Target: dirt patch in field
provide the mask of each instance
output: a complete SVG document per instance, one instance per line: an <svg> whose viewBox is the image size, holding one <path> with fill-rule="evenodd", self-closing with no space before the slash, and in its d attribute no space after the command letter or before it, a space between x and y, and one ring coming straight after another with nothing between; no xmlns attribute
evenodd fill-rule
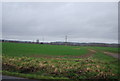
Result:
<svg viewBox="0 0 120 81"><path fill-rule="evenodd" d="M103 53L111 56L115 58L116 58L120 59L119 55L118 54L105 51L103 51Z"/></svg>
<svg viewBox="0 0 120 81"><path fill-rule="evenodd" d="M90 51L94 53L96 53L96 51L92 49L87 49Z"/></svg>
<svg viewBox="0 0 120 81"><path fill-rule="evenodd" d="M109 55L113 54L117 54L115 53L113 53L105 51L103 52L106 54L111 54Z"/></svg>
<svg viewBox="0 0 120 81"><path fill-rule="evenodd" d="M44 55L35 54L30 56L30 57L43 58L52 58L57 56L47 55L42 54Z"/></svg>
<svg viewBox="0 0 120 81"><path fill-rule="evenodd" d="M96 53L96 51L91 49L87 49L89 50L88 54L86 54L78 56L74 56L74 57L79 58L87 58L91 56Z"/></svg>

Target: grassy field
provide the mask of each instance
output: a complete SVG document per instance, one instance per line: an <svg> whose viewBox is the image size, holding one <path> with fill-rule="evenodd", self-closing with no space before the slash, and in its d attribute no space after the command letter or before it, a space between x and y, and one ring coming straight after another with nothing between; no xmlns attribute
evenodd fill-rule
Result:
<svg viewBox="0 0 120 81"><path fill-rule="evenodd" d="M3 63L2 61L3 70L3 74L8 75L17 76L34 79L72 79L76 80L83 79L118 79L119 74L118 69L119 69L118 64L119 59L114 58L103 53L102 51L106 51L114 53L116 53L118 52L118 48L106 47L87 47L73 46L55 45L34 44L16 43L2 43ZM89 57L82 57L76 58L79 56L83 56L85 55L89 55ZM96 52L91 52L90 49L94 51ZM61 57L56 57L56 56L60 56ZM73 56L78 56L76 57ZM49 56L49 60L48 58Z"/></svg>
<svg viewBox="0 0 120 81"><path fill-rule="evenodd" d="M2 51L3 49L3 55L6 54L4 55L15 56L24 56L39 55L51 55L53 56L56 55L54 56L59 55L78 55L87 54L88 50L87 49L73 46L69 46L55 45L50 45L36 44L32 44L18 43L3 43L2 46L3 44L2 49L3 47Z"/></svg>

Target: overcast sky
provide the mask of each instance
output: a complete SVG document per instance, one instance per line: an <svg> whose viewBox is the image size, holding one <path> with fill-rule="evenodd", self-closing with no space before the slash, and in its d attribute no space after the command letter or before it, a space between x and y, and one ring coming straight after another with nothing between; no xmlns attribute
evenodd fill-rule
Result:
<svg viewBox="0 0 120 81"><path fill-rule="evenodd" d="M45 43L46 42L51 41L64 41L65 39L65 35L69 36L68 37L68 41L71 42L93 42L112 43L117 43L118 41L118 3L112 2L108 2L104 3L100 2L83 2L85 3L79 2L75 3L71 2L70 3L66 2L62 3L58 2L44 2L46 3L40 2L36 3L32 2L22 2L15 3L10 2L12 3L3 3L2 6L2 14L3 12L2 19L2 29L3 39L8 39L27 40L34 40L38 39L42 42L44 38Z"/></svg>

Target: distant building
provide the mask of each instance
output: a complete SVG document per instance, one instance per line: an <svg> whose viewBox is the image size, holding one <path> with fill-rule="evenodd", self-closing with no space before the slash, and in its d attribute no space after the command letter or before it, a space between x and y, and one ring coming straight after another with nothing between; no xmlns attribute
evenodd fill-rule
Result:
<svg viewBox="0 0 120 81"><path fill-rule="evenodd" d="M36 43L39 43L39 39L38 40L37 38Z"/></svg>
<svg viewBox="0 0 120 81"><path fill-rule="evenodd" d="M94 46L107 47L120 47L120 44L116 44L112 43L114 44L102 43L85 43L71 42L67 42L67 45L72 46ZM1 42L7 42L20 43L31 43L36 44L34 43L39 44L45 44L58 45L66 45L66 42L49 42L51 43L45 42L39 42L39 39L36 40L36 42L26 41L10 40L7 40L3 39L1 40L0 41Z"/></svg>

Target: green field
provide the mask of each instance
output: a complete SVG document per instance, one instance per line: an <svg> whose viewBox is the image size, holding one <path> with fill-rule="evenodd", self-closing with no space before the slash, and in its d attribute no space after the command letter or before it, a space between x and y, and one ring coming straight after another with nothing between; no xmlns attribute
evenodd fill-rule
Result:
<svg viewBox="0 0 120 81"><path fill-rule="evenodd" d="M36 44L32 44L18 43L4 43L2 44L3 46L2 45L3 55L6 54L4 55L15 56L24 56L39 55L53 55L51 56L56 55L54 56L59 55L78 55L87 54L88 50L87 49L73 46L69 46L55 45L50 45Z"/></svg>
<svg viewBox="0 0 120 81"><path fill-rule="evenodd" d="M106 47L90 47L72 46L56 45L38 44L17 43L16 43L2 43L2 50L3 60L2 64L3 68L3 74L6 75L18 76L27 78L36 79L72 79L76 80L81 79L118 79L119 74L118 71L118 62L119 60L103 53L103 51L111 52L112 53L116 53L118 52L118 48ZM89 50L94 50L92 51ZM81 57L78 56L83 56Z"/></svg>

